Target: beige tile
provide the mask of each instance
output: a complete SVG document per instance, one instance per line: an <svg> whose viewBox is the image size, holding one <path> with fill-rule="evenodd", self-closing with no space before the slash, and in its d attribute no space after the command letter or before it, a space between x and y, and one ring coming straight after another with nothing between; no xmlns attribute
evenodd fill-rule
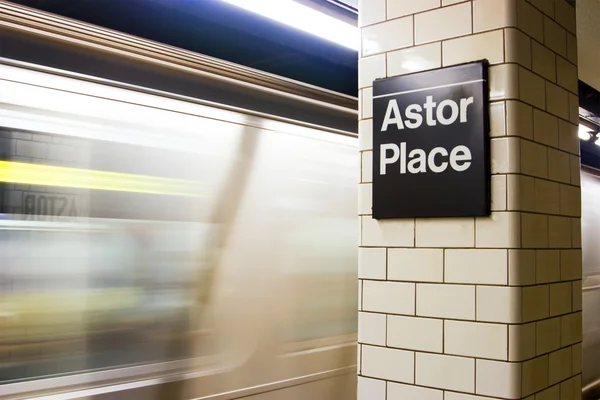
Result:
<svg viewBox="0 0 600 400"><path fill-rule="evenodd" d="M569 93L568 95L569 101L569 118L570 122L574 124L578 124L579 122L579 97L573 93Z"/></svg>
<svg viewBox="0 0 600 400"><path fill-rule="evenodd" d="M539 42L543 42L544 36L543 16L542 12L537 9L527 2L522 0L517 0L517 22L518 28Z"/></svg>
<svg viewBox="0 0 600 400"><path fill-rule="evenodd" d="M583 281L580 280L572 282L572 287L571 291L572 297L572 310L575 311L581 311L582 309L582 282Z"/></svg>
<svg viewBox="0 0 600 400"><path fill-rule="evenodd" d="M414 359L415 355L414 352L401 350L363 345L362 348L362 374L369 377L389 380L393 380L399 382L414 383Z"/></svg>
<svg viewBox="0 0 600 400"><path fill-rule="evenodd" d="M582 249L570 249L568 250L560 250L560 255L561 277L562 280L576 280L582 278Z"/></svg>
<svg viewBox="0 0 600 400"><path fill-rule="evenodd" d="M576 65L578 64L578 54L577 39L575 35L576 34L567 33L567 57L570 62Z"/></svg>
<svg viewBox="0 0 600 400"><path fill-rule="evenodd" d="M554 147L558 147L558 118L546 112L534 109L533 113L534 119L534 140L539 143Z"/></svg>
<svg viewBox="0 0 600 400"><path fill-rule="evenodd" d="M523 322L528 322L547 318L549 314L549 290L547 285L539 285L535 286L525 287L522 290L522 307L523 311L522 316Z"/></svg>
<svg viewBox="0 0 600 400"><path fill-rule="evenodd" d="M471 1L469 0L442 0L442 6L446 6L455 4L467 1Z"/></svg>
<svg viewBox="0 0 600 400"><path fill-rule="evenodd" d="M508 210L523 211L535 211L535 178L522 175L514 175L507 175L507 183L508 191L507 206Z"/></svg>
<svg viewBox="0 0 600 400"><path fill-rule="evenodd" d="M492 174L518 173L521 168L520 161L520 139L515 137L506 137L502 138L495 138L491 139L490 149L491 157L491 168Z"/></svg>
<svg viewBox="0 0 600 400"><path fill-rule="evenodd" d="M497 286L477 286L477 313L476 317L477 321L487 322L510 323L518 323L522 321L522 288L517 287Z"/></svg>
<svg viewBox="0 0 600 400"><path fill-rule="evenodd" d="M445 282L450 283L494 284L503 285L507 285L508 251L504 249L500 250L480 249L447 249L445 252L445 262L444 264Z"/></svg>
<svg viewBox="0 0 600 400"><path fill-rule="evenodd" d="M362 27L386 21L386 0L359 0L359 8L358 21L359 27Z"/></svg>
<svg viewBox="0 0 600 400"><path fill-rule="evenodd" d="M375 281L363 280L363 298L362 307L364 311L378 312L409 315L414 315L415 309L415 284L409 283Z"/></svg>
<svg viewBox="0 0 600 400"><path fill-rule="evenodd" d="M506 107L507 119L506 123L507 127L507 135L512 136L519 136L524 138L533 139L533 108L525 103L518 101L511 100L506 102Z"/></svg>
<svg viewBox="0 0 600 400"><path fill-rule="evenodd" d="M571 378L565 381L560 384L560 400L579 400L581 397L581 393L580 376Z"/></svg>
<svg viewBox="0 0 600 400"><path fill-rule="evenodd" d="M486 59L492 64L504 63L504 35L502 29L488 32L445 41L443 43L443 65L446 66L468 62L473 60Z"/></svg>
<svg viewBox="0 0 600 400"><path fill-rule="evenodd" d="M363 282L360 278L358 281L358 310L361 311L362 311L362 292Z"/></svg>
<svg viewBox="0 0 600 400"><path fill-rule="evenodd" d="M540 109L544 109L546 105L546 81L541 77L519 66L519 99Z"/></svg>
<svg viewBox="0 0 600 400"><path fill-rule="evenodd" d="M555 21L573 34L576 34L576 12L575 8L569 4L564 0L555 0L555 6L556 10Z"/></svg>
<svg viewBox="0 0 600 400"><path fill-rule="evenodd" d="M366 57L359 59L359 88L369 87L373 85L373 80L386 77L386 57L384 53L379 55L372 56L370 57Z"/></svg>
<svg viewBox="0 0 600 400"><path fill-rule="evenodd" d="M579 343L572 346L571 345L572 355L572 374L580 374L582 371L582 343Z"/></svg>
<svg viewBox="0 0 600 400"><path fill-rule="evenodd" d="M361 154L362 161L361 162L361 183L371 183L372 181L373 152L371 151L362 151Z"/></svg>
<svg viewBox="0 0 600 400"><path fill-rule="evenodd" d="M552 114L564 119L569 119L569 99L568 92L564 89L550 82L546 82L546 110Z"/></svg>
<svg viewBox="0 0 600 400"><path fill-rule="evenodd" d="M548 215L521 213L522 247L525 248L548 248Z"/></svg>
<svg viewBox="0 0 600 400"><path fill-rule="evenodd" d="M473 26L474 32L479 32L508 27L517 27L517 18L515 4L515 0L473 0Z"/></svg>
<svg viewBox="0 0 600 400"><path fill-rule="evenodd" d="M574 155L570 155L569 157L570 165L570 181L571 185L580 186L581 182L581 164L580 159L578 156Z"/></svg>
<svg viewBox="0 0 600 400"><path fill-rule="evenodd" d="M533 5L545 14L549 16L551 17L549 18L554 18L554 1L552 0L529 0L531 3Z"/></svg>
<svg viewBox="0 0 600 400"><path fill-rule="evenodd" d="M559 25L551 19L547 17L544 17L544 44L550 49L564 57L567 57L567 43L566 30Z"/></svg>
<svg viewBox="0 0 600 400"><path fill-rule="evenodd" d="M358 379L357 399L382 400L386 400L386 382L382 380L366 378L366 377L359 376Z"/></svg>
<svg viewBox="0 0 600 400"><path fill-rule="evenodd" d="M566 346L574 344L582 340L582 312L577 312L570 314L561 317L561 346Z"/></svg>
<svg viewBox="0 0 600 400"><path fill-rule="evenodd" d="M394 76L438 68L442 66L441 43L438 42L430 44L412 47L387 53L387 64L388 76Z"/></svg>
<svg viewBox="0 0 600 400"><path fill-rule="evenodd" d="M431 400L443 400L444 394L442 390L431 389L412 385L394 383L389 381L387 384L387 400L403 400L408 399ZM365 400L372 400L369 398L365 398Z"/></svg>
<svg viewBox="0 0 600 400"><path fill-rule="evenodd" d="M462 393L450 392L446 391L444 400L490 400L490 398L481 396L466 394Z"/></svg>
<svg viewBox="0 0 600 400"><path fill-rule="evenodd" d="M368 150L372 150L373 124L373 120L371 119L359 120L359 151Z"/></svg>
<svg viewBox="0 0 600 400"><path fill-rule="evenodd" d="M484 217L476 218L476 247L493 248L515 248L521 246L521 233L519 229L520 218L519 213L511 212L492 212L491 217Z"/></svg>
<svg viewBox="0 0 600 400"><path fill-rule="evenodd" d="M560 214L568 216L581 216L581 193L580 188L568 185L561 184L559 185L560 193Z"/></svg>
<svg viewBox="0 0 600 400"><path fill-rule="evenodd" d="M581 248L581 222L580 218L573 218L571 219L572 225L571 223L572 233L572 247L577 248Z"/></svg>
<svg viewBox="0 0 600 400"><path fill-rule="evenodd" d="M570 157L568 153L554 149L550 148L548 150L548 178L552 180L561 182L567 184L571 182L571 176ZM558 138L558 131L557 133L557 140Z"/></svg>
<svg viewBox="0 0 600 400"><path fill-rule="evenodd" d="M474 238L475 220L472 218L457 218L453 219L431 218L426 219L416 219L416 247L474 247Z"/></svg>
<svg viewBox="0 0 600 400"><path fill-rule="evenodd" d="M565 314L571 312L572 295L571 290L572 284L569 282L560 283L552 284L549 286L550 296L550 316L555 316Z"/></svg>
<svg viewBox="0 0 600 400"><path fill-rule="evenodd" d="M416 353L416 384L429 387L466 392L474 392L475 388L475 384L474 380L475 374L475 360L471 358L457 357L443 355L420 353Z"/></svg>
<svg viewBox="0 0 600 400"><path fill-rule="evenodd" d="M531 38L515 28L508 28L503 31L505 31L505 56L506 62L513 63L517 63L531 70L532 64Z"/></svg>
<svg viewBox="0 0 600 400"><path fill-rule="evenodd" d="M432 352L443 352L443 320L437 319L409 317L392 316L388 316L387 335L387 340L388 346L412 350L416 350Z"/></svg>
<svg viewBox="0 0 600 400"><path fill-rule="evenodd" d="M447 354L459 355L471 357L503 360L507 360L508 356L507 352L508 344L508 333L505 325L501 324L455 321L444 321L444 352Z"/></svg>
<svg viewBox="0 0 600 400"><path fill-rule="evenodd" d="M359 312L358 317L358 343L386 346L386 314L380 314L364 312Z"/></svg>
<svg viewBox="0 0 600 400"><path fill-rule="evenodd" d="M559 148L564 151L577 155L579 154L578 125L559 119Z"/></svg>
<svg viewBox="0 0 600 400"><path fill-rule="evenodd" d="M547 178L547 173L548 169L547 164L547 150L546 146L526 140L522 140L520 144L521 150L521 171L522 173L540 178Z"/></svg>
<svg viewBox="0 0 600 400"><path fill-rule="evenodd" d="M358 201L358 205L359 215L370 215L372 212L372 184L360 184L358 192L359 194Z"/></svg>
<svg viewBox="0 0 600 400"><path fill-rule="evenodd" d="M503 64L489 67L489 79L490 101L493 101L507 99L515 99L519 98L519 84L518 86L519 73L518 66L514 64Z"/></svg>
<svg viewBox="0 0 600 400"><path fill-rule="evenodd" d="M561 400L560 397L560 385L555 385L540 392L535 395L535 399L538 400Z"/></svg>
<svg viewBox="0 0 600 400"><path fill-rule="evenodd" d="M362 223L361 236L362 246L379 246L383 247L388 246L392 247L397 246L402 247L413 246L414 242L414 220L404 219L400 221L396 220L386 220L378 221L368 216L361 217Z"/></svg>
<svg viewBox="0 0 600 400"><path fill-rule="evenodd" d="M521 386L521 365L517 363L512 363L484 360L476 360L476 393L481 395L490 396L513 399L520 398Z"/></svg>
<svg viewBox="0 0 600 400"><path fill-rule="evenodd" d="M406 47L413 45L413 21L412 17L406 17L377 24L366 27L361 30L362 38L362 55L366 56L374 54L381 53Z"/></svg>
<svg viewBox="0 0 600 400"><path fill-rule="evenodd" d="M441 0L421 0L417 2L410 0L387 0L387 18L392 19L433 9L441 7Z"/></svg>
<svg viewBox="0 0 600 400"><path fill-rule="evenodd" d="M509 281L509 285L514 286L532 285L536 283L536 254L535 250L515 249L513 250L508 250Z"/></svg>
<svg viewBox="0 0 600 400"><path fill-rule="evenodd" d="M370 88L365 88L360 90L360 104L359 104L361 112L362 118L364 119L373 117L372 110L372 87L368 87Z"/></svg>
<svg viewBox="0 0 600 400"><path fill-rule="evenodd" d="M548 386L548 375L549 363L548 356L546 355L527 361L522 364L522 396L527 396L543 389Z"/></svg>
<svg viewBox="0 0 600 400"><path fill-rule="evenodd" d="M532 56L532 68L534 72L553 82L556 82L556 58L555 53L543 45L533 40L531 44Z"/></svg>
<svg viewBox="0 0 600 400"><path fill-rule="evenodd" d="M540 284L559 281L561 279L560 274L560 251L555 249L545 250L538 249L536 252L536 283Z"/></svg>
<svg viewBox="0 0 600 400"><path fill-rule="evenodd" d="M535 179L534 187L535 189L535 199L536 211L545 214L558 214L559 210L559 183L554 182L543 179Z"/></svg>
<svg viewBox="0 0 600 400"><path fill-rule="evenodd" d="M573 93L578 94L578 77L577 66L568 61L558 55L557 60L557 83L564 88Z"/></svg>
<svg viewBox="0 0 600 400"><path fill-rule="evenodd" d="M417 305L416 307L418 316L431 317L460 319L473 320L475 317L475 286L463 285L431 284L417 284Z"/></svg>
<svg viewBox="0 0 600 400"><path fill-rule="evenodd" d="M418 14L414 16L415 32L415 44L420 44L442 40L465 35L470 34L472 22L471 6L468 2L437 9ZM452 20L452 24L447 22Z"/></svg>
<svg viewBox="0 0 600 400"><path fill-rule="evenodd" d="M386 248L359 248L358 277L362 279L378 279L382 280L386 279Z"/></svg>
<svg viewBox="0 0 600 400"><path fill-rule="evenodd" d="M507 208L507 175L493 175L491 178L491 211L505 211Z"/></svg>
<svg viewBox="0 0 600 400"><path fill-rule="evenodd" d="M388 279L402 281L435 282L443 282L443 276L444 257L442 249L388 249Z"/></svg>
<svg viewBox="0 0 600 400"><path fill-rule="evenodd" d="M513 325L509 325L508 333L509 335L509 361L521 361L535 357L536 341L536 336L535 323L528 323L530 324Z"/></svg>
<svg viewBox="0 0 600 400"><path fill-rule="evenodd" d="M490 120L490 137L497 137L506 136L506 115L505 102L495 102L490 104L490 110L489 114Z"/></svg>
<svg viewBox="0 0 600 400"><path fill-rule="evenodd" d="M571 223L570 218L566 217L550 216L549 219L549 248L566 248L571 247Z"/></svg>

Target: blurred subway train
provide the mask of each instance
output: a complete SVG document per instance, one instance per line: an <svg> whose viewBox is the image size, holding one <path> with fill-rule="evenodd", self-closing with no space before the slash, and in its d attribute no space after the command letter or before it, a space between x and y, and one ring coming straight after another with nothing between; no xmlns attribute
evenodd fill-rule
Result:
<svg viewBox="0 0 600 400"><path fill-rule="evenodd" d="M0 3L0 398L89 399L349 399L356 396L357 282L356 99L351 98L202 56L5 3Z"/></svg>

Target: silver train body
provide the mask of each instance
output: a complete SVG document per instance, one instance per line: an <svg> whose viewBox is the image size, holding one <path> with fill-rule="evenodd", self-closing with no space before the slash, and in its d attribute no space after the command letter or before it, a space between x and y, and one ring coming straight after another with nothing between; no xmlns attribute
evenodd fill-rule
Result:
<svg viewBox="0 0 600 400"><path fill-rule="evenodd" d="M352 399L356 394L357 272L356 173L357 150L355 100L218 61L0 2L0 370L0 399L43 399Z"/></svg>

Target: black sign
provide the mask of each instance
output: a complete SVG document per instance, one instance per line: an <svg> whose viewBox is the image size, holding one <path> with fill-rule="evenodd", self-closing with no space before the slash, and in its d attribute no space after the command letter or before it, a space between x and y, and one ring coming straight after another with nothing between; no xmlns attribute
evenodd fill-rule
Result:
<svg viewBox="0 0 600 400"><path fill-rule="evenodd" d="M373 213L374 219L414 217L457 217L490 215L489 124L487 62L483 61L375 81L373 88Z"/></svg>

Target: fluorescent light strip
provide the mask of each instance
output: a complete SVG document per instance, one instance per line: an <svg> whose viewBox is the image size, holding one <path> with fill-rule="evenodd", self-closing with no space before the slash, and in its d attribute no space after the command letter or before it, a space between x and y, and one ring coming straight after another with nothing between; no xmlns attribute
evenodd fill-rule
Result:
<svg viewBox="0 0 600 400"><path fill-rule="evenodd" d="M581 140L587 141L591 139L592 130L589 128L581 124L580 123L578 131L578 135Z"/></svg>
<svg viewBox="0 0 600 400"><path fill-rule="evenodd" d="M346 47L358 51L360 46L360 34L358 28L291 0L221 0L225 2L288 25Z"/></svg>

